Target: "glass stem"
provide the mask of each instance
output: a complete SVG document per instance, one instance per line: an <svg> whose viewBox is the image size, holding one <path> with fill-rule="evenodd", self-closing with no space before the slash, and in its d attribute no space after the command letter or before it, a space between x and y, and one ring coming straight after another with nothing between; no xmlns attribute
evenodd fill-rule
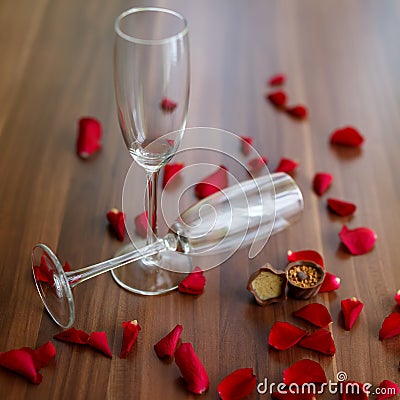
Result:
<svg viewBox="0 0 400 400"><path fill-rule="evenodd" d="M148 221L147 228L147 243L148 245L152 243L157 240L158 236L157 215L157 193L158 179L159 171L146 171L147 187L147 197L146 208Z"/></svg>
<svg viewBox="0 0 400 400"><path fill-rule="evenodd" d="M105 261L73 271L67 272L64 274L67 276L68 282L71 288L75 287L78 284L103 273L122 266L140 259L152 256L162 251L166 250L165 239L157 239L152 243L144 247Z"/></svg>

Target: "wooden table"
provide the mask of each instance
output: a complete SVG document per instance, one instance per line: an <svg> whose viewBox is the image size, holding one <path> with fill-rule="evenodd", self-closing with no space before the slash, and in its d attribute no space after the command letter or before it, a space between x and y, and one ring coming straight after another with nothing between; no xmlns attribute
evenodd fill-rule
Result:
<svg viewBox="0 0 400 400"><path fill-rule="evenodd" d="M0 351L29 346L35 348L51 339L57 350L55 360L42 370L43 382L37 387L16 374L0 368L0 397L6 399L177 399L196 398L185 390L177 365L159 362L152 346L177 323L184 325L182 340L191 342L210 376L210 388L201 398L217 399L217 387L222 378L237 368L252 367L259 381L281 382L283 370L304 357L321 362L328 379L335 380L337 372L344 371L350 379L377 385L385 378L399 383L400 337L381 342L377 338L384 317L396 309L394 297L400 286L399 260L400 206L399 155L400 98L399 1L292 0L204 1L191 2L176 0L151 2L182 12L189 21L191 40L192 82L188 126L212 126L255 138L256 149L268 158L272 172L282 156L295 159L300 163L294 178L304 193L305 210L300 223L272 238L259 256L249 262L246 250L240 251L221 267L208 272L205 293L196 297L175 292L161 297L141 297L121 289L108 273L80 285L74 293L78 309L74 326L87 332L106 331L114 357L110 360L93 350L52 340L60 330L45 313L33 283L30 267L31 247L41 241L55 249L61 260L67 259L75 268L111 257L121 244L108 231L105 214L112 207L120 208L123 182L131 161L117 124L112 78L113 20L122 10L144 2L55 0L17 1L3 0L0 5L0 107ZM291 300L263 308L256 305L246 287L248 276L267 261L282 269L286 264L286 251L309 248L322 252L328 270L342 278L340 290L313 299L328 306L334 322L330 328L338 350L334 358L296 347L280 352L268 347L267 336L274 321L286 321L311 330L310 325L292 317L291 312L312 301ZM77 120L86 114L100 119L104 132L101 153L85 162L75 155ZM310 118L301 122L274 108L264 97L270 90L266 80L279 71L287 74L286 90L290 104L306 104ZM373 250L365 255L351 256L339 242L338 233L345 223L351 228L366 226L375 230L379 237ZM360 151L329 145L329 138L334 129L348 125L356 126L366 139ZM137 319L143 328L128 359L118 358L122 337L122 321ZM350 333L344 330L340 300L354 296L364 301L364 309ZM359 207L352 218L335 217L327 211L326 200L330 196L352 201ZM312 176L322 170L335 176L329 191L319 198L311 189ZM271 397L253 392L248 399ZM328 392L318 398L331 397Z"/></svg>

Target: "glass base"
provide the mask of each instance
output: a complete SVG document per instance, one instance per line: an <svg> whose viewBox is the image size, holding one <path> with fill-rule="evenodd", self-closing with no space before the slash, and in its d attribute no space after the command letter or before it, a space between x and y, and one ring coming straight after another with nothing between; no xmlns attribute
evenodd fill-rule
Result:
<svg viewBox="0 0 400 400"><path fill-rule="evenodd" d="M115 269L111 271L112 276L117 283L125 289L134 293L144 295L157 295L166 293L171 291L177 289L178 285L193 268L190 257L173 251L164 251L156 255L156 256L130 263L120 268ZM138 243L137 247L131 243L118 250L115 256L125 254L140 247L145 245L145 241Z"/></svg>
<svg viewBox="0 0 400 400"><path fill-rule="evenodd" d="M34 280L39 294L47 311L51 317L57 324L63 328L68 328L72 326L75 316L75 309L73 296L68 279L58 259L51 249L43 244L37 244L32 251L32 268Z"/></svg>

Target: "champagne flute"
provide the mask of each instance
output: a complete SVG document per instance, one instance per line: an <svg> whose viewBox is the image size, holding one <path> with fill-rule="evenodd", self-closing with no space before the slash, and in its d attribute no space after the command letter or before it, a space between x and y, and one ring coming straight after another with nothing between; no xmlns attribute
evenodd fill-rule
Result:
<svg viewBox="0 0 400 400"><path fill-rule="evenodd" d="M189 257L199 257L210 260L217 255L223 255L221 263L234 254L236 250L249 245L253 246L261 242L263 247L270 236L287 228L299 218L303 209L303 198L300 190L292 178L283 172L251 179L229 187L222 192L218 192L202 200L182 213L171 226L168 233L145 247L97 264L73 271L65 272L60 261L52 250L44 244L37 244L32 251L32 270L38 292L49 314L58 325L65 328L72 326L75 318L75 306L72 290L76 285L105 272L118 268L134 261L138 261L156 254L163 254L169 251L176 255L183 254ZM256 254L250 250L249 257L253 258ZM206 268L218 266L210 262Z"/></svg>
<svg viewBox="0 0 400 400"><path fill-rule="evenodd" d="M115 20L114 75L115 93L119 122L125 143L132 157L146 171L147 189L146 209L148 224L146 241L148 245L157 240L157 191L159 170L172 158L179 146L185 128L188 105L190 82L190 69L188 27L185 18L180 14L171 10L153 7L131 8L123 13ZM192 269L189 257L174 257L173 261L166 255L154 255L138 261L129 267L135 273L134 286L125 286L125 288L136 293L151 295L161 294L174 289L180 281L164 270L168 263L182 263L181 270L187 272ZM121 254L132 251L133 247L131 243L117 254Z"/></svg>

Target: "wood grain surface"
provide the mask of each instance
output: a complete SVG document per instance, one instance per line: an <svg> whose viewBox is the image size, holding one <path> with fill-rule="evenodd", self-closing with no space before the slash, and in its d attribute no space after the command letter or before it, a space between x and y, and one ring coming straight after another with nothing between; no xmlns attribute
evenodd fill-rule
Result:
<svg viewBox="0 0 400 400"><path fill-rule="evenodd" d="M60 331L47 315L36 292L30 269L30 255L33 244L43 241L76 268L110 258L121 245L108 230L105 214L112 207L120 208L123 182L131 161L117 123L112 78L113 21L120 12L133 6L150 5L145 1L59 0L2 0L0 6L0 352L25 346L36 348L51 339L57 350L56 358L42 372L44 381L37 386L0 367L0 399L197 399L187 391L175 364L165 364L156 357L152 346L179 322L185 327L181 339L191 342L210 376L210 388L201 398L218 399L217 387L222 378L237 368L252 367L259 381L281 382L283 370L303 357L321 362L328 379L335 381L337 372L344 371L350 379L377 385L385 378L399 383L400 336L380 343L377 336L383 320L391 311L400 311L393 298L400 285L400 177L400 50L400 2L396 0L224 0L214 1L154 0L151 4L178 10L187 17L190 29L192 82L188 126L212 126L255 138L255 148L268 158L272 172L282 156L295 159L300 163L294 178L304 193L305 211L298 224L272 238L260 255L250 261L244 248L220 267L207 272L206 292L197 297L175 293L157 297L141 297L121 289L107 273L75 288L77 308L75 328L89 331L106 331L113 355L111 360L89 349L52 340L53 335ZM290 313L311 301L290 300L263 308L256 305L246 287L248 276L267 261L280 269L285 266L287 250L315 249L323 254L328 270L342 278L339 291L318 296L313 300L327 305L334 320L330 329L338 349L334 358L296 347L280 352L268 347L267 336L274 321L288 321L310 330L310 325L293 318ZM103 126L102 150L90 160L83 161L76 156L75 145L78 118L88 115L98 118ZM284 88L291 104L306 104L310 118L299 122L266 102L267 79L279 71L288 75ZM366 255L351 256L339 242L338 233L344 223L353 228L366 225L379 235L374 249ZM359 151L328 145L332 130L347 125L356 126L367 140ZM129 358L119 359L123 321L137 319L143 328ZM339 301L354 296L364 301L364 309L350 333L344 330ZM359 207L352 218L335 217L326 210L326 197L345 198ZM311 188L312 177L319 171L331 172L335 180L326 194L318 198ZM270 399L270 395L253 392L248 399ZM317 398L340 398L327 392Z"/></svg>

